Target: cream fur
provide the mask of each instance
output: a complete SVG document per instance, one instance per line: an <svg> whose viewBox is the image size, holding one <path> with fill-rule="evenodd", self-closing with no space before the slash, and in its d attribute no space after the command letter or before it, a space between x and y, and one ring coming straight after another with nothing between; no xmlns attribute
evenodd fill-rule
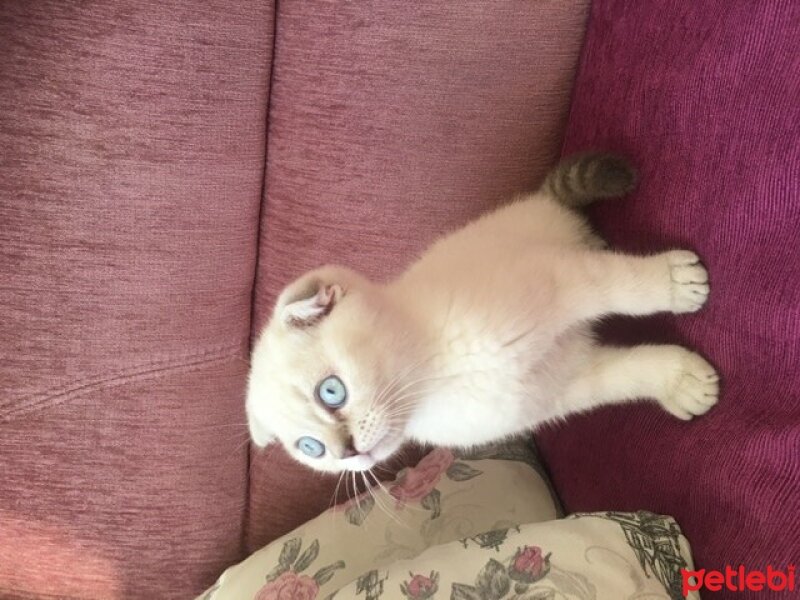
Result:
<svg viewBox="0 0 800 600"><path fill-rule="evenodd" d="M606 314L643 315L664 311L683 313L699 310L710 291L705 270L694 253L682 249L639 258L606 251L581 216L542 191L522 198L439 240L397 280L378 285L343 267L322 267L290 285L278 301L273 318L254 347L246 409L254 441L261 446L277 438L295 458L320 471L365 470L394 453L407 440L450 446L472 446L530 430L541 423L599 406L649 396L681 420L705 413L718 401L718 376L702 357L678 346L607 347L596 344L591 331L592 322ZM316 384L331 373L339 376L348 388L348 403L337 412L328 411L313 397ZM323 458L310 459L295 448L298 438L309 434L326 444ZM342 459L350 435L357 454Z"/></svg>

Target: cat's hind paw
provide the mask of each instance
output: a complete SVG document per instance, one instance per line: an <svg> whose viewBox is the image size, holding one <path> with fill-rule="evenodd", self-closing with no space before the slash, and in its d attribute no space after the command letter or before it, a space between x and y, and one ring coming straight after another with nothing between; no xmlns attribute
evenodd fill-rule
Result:
<svg viewBox="0 0 800 600"><path fill-rule="evenodd" d="M698 257L694 252L683 250L667 252L667 260L669 265L670 279L671 312L678 314L696 312L706 303L710 290L708 279L708 273Z"/></svg>
<svg viewBox="0 0 800 600"><path fill-rule="evenodd" d="M686 351L681 361L681 368L676 373L661 402L665 410L680 419L689 420L696 416L704 414L718 402L719 396L719 376L713 366L700 356L692 352Z"/></svg>

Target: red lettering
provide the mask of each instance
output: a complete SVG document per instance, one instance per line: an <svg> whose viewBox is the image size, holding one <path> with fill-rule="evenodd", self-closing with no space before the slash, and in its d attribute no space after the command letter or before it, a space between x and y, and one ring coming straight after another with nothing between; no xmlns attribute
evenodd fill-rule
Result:
<svg viewBox="0 0 800 600"><path fill-rule="evenodd" d="M730 565L726 565L725 570L725 585L728 590L732 591L736 591L736 587L734 582L737 572Z"/></svg>
<svg viewBox="0 0 800 600"><path fill-rule="evenodd" d="M748 590L753 591L762 591L765 583L766 579L763 572L757 571L753 571L748 573L746 579L746 586Z"/></svg>
<svg viewBox="0 0 800 600"><path fill-rule="evenodd" d="M724 578L723 574L719 571L709 571L705 576L704 583L706 588L711 591L720 591L724 582Z"/></svg>
<svg viewBox="0 0 800 600"><path fill-rule="evenodd" d="M682 592L684 597L686 597L690 591L698 591L702 587L705 571L705 569L701 569L696 571L692 571L685 569L681 569L682 581Z"/></svg>
<svg viewBox="0 0 800 600"><path fill-rule="evenodd" d="M780 571L773 569L771 565L768 564L766 578L768 588L773 591L782 591L786 589L788 580L787 575ZM776 583L776 578L778 579L779 583Z"/></svg>
<svg viewBox="0 0 800 600"><path fill-rule="evenodd" d="M724 571L700 569L696 571L681 569L682 583L682 592L684 597L688 596L689 592L704 589L714 592L720 591L724 588L730 591L762 591L766 588L772 591L795 591L797 584L796 565L790 565L783 571L775 568L771 565L766 565L766 571L755 570L748 572L744 565L739 565L737 570L726 564Z"/></svg>

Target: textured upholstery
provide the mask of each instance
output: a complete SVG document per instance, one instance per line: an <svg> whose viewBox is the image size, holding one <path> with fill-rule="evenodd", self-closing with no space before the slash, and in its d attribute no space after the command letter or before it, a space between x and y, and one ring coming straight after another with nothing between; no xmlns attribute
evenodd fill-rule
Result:
<svg viewBox="0 0 800 600"><path fill-rule="evenodd" d="M273 28L270 2L165 0L72 2L8 0L0 3L0 402L0 598L184 598L208 584L222 568L241 557L247 474L242 402L264 161L265 123Z"/></svg>
<svg viewBox="0 0 800 600"><path fill-rule="evenodd" d="M265 186L254 326L263 326L277 290L305 270L326 262L340 262L381 278L396 272L437 236L504 200L513 192L532 188L557 157L586 15L584 0L495 3L471 2L432 3L374 2L333 3L304 0L281 0L278 5ZM248 546L253 550L328 507L336 480L315 476L290 461L280 449L252 454Z"/></svg>
<svg viewBox="0 0 800 600"><path fill-rule="evenodd" d="M263 324L275 292L297 273L322 261L337 260L382 277L395 271L436 235L536 182L558 152L585 19L585 0L500 5L282 2L276 24L270 3L173 1L59 3L15 0L0 4L0 274L0 387L0 597L177 598L200 589L241 554L247 490L242 403L248 337ZM331 485L272 453L252 456L249 545L260 545L327 505ZM278 29L274 96L269 95L274 27ZM251 302L253 279L257 276L256 305Z"/></svg>
<svg viewBox="0 0 800 600"><path fill-rule="evenodd" d="M656 3L615 0L594 1L566 137L565 152L590 147L615 148L630 155L641 167L641 187L628 201L600 205L594 212L596 222L615 246L638 252L679 245L696 249L709 267L713 287L709 306L695 316L631 321L611 327L615 340L675 340L698 348L718 366L724 378L721 404L704 418L686 425L649 406L612 408L578 418L538 439L567 510L646 509L675 516L690 540L699 567L718 568L724 564L783 568L800 558L798 527L800 475L800 179L800 4L791 0L766 2L673 0Z"/></svg>
<svg viewBox="0 0 800 600"><path fill-rule="evenodd" d="M328 506L334 483L292 464L279 449L251 453L249 477L242 402L248 340L264 323L277 290L305 269L334 260L383 278L395 273L436 236L535 184L559 154L588 0L436 3L281 1L274 21L271 2L171 0L69 2L5 0L0 12L0 598L185 598L206 586L225 566ZM679 341L701 348L725 375L722 404L707 417L687 426L647 406L613 408L577 418L538 437L569 510L646 509L675 515L691 541L699 567L785 565L800 554L795 532L800 480L799 258L798 2L595 0L564 149L615 148L632 156L642 167L642 186L629 200L596 208L592 217L615 245L635 252L684 244L698 250L710 267L714 286L710 306L699 315L611 325L611 339Z"/></svg>

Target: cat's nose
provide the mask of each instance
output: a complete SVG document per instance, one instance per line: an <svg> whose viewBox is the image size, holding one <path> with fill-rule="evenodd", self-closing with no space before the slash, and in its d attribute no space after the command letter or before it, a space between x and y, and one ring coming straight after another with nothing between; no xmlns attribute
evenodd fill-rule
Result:
<svg viewBox="0 0 800 600"><path fill-rule="evenodd" d="M343 449L341 458L347 458L355 456L360 453L356 450L354 440L351 435L346 441Z"/></svg>

